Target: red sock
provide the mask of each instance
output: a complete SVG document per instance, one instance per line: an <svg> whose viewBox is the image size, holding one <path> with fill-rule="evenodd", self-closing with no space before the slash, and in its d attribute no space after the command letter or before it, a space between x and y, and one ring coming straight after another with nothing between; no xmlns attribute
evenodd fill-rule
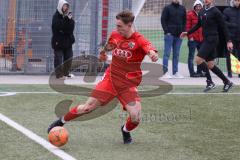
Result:
<svg viewBox="0 0 240 160"><path fill-rule="evenodd" d="M78 117L79 117L79 115L77 111L77 107L72 108L64 117L64 119L67 123L67 121L70 121Z"/></svg>
<svg viewBox="0 0 240 160"><path fill-rule="evenodd" d="M128 132L129 130L129 132L136 128L139 124L140 123L133 123L131 120L130 116L129 116L125 125L125 126Z"/></svg>

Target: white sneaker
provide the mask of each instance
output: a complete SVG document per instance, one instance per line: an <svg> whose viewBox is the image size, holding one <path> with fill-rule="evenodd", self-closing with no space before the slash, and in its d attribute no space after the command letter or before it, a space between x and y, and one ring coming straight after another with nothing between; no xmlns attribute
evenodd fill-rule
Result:
<svg viewBox="0 0 240 160"><path fill-rule="evenodd" d="M177 72L178 73L175 73L172 77L172 78L177 79L183 79L185 77L183 76Z"/></svg>
<svg viewBox="0 0 240 160"><path fill-rule="evenodd" d="M71 79L72 79L76 76L74 75L70 73L71 74L69 74L66 76L64 77Z"/></svg>
<svg viewBox="0 0 240 160"><path fill-rule="evenodd" d="M163 76L158 79L171 79L173 77L169 74L168 73L167 71Z"/></svg>

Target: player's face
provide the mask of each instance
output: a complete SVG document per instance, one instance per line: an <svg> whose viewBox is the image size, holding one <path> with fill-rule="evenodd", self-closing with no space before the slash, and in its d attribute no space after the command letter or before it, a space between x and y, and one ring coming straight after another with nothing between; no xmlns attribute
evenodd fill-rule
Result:
<svg viewBox="0 0 240 160"><path fill-rule="evenodd" d="M212 4L213 2L213 0L204 0L204 4L207 5L207 6Z"/></svg>
<svg viewBox="0 0 240 160"><path fill-rule="evenodd" d="M132 24L133 23L127 23L129 24L122 23L124 22L120 20L116 20L116 28L119 33L124 36L131 30Z"/></svg>

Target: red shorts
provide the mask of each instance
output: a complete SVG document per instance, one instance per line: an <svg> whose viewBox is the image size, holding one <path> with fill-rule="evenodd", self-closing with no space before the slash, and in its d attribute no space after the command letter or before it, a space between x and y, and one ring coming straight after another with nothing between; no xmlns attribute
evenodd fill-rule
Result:
<svg viewBox="0 0 240 160"><path fill-rule="evenodd" d="M103 79L98 83L93 91L92 90L91 97L98 99L101 103L102 106L107 104L108 103L116 97L117 97L120 102L122 104L124 111L125 109L126 111L125 106L131 102L141 101L141 99L138 94L137 89L136 87L125 87L117 88L119 87L114 87L114 83L113 85L110 74L106 74Z"/></svg>

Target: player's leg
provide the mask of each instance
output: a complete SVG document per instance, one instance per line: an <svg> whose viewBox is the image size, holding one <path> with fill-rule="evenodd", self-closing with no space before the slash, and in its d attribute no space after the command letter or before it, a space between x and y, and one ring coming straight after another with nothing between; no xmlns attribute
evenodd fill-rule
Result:
<svg viewBox="0 0 240 160"><path fill-rule="evenodd" d="M211 61L206 62L208 63L208 68L215 74L220 78L221 78L224 84L223 90L224 92L228 92L230 88L231 89L233 87L233 83L228 80L228 79L218 67L216 66L214 61L213 60Z"/></svg>
<svg viewBox="0 0 240 160"><path fill-rule="evenodd" d="M208 66L206 62L208 58L215 49L214 46L210 45L208 41L204 41L201 46L197 55L195 59L196 63L203 72L205 72L205 74L207 81L206 79L207 84L206 89L205 87L204 92L207 92L215 88L216 87L212 80L209 69L208 70Z"/></svg>
<svg viewBox="0 0 240 160"><path fill-rule="evenodd" d="M122 129L123 140L125 144L129 144L133 141L132 140L130 132L134 130L139 124L141 119L141 103L138 101L134 101L136 102L131 102L126 105L125 108L129 115L127 119L125 124L123 125L121 129Z"/></svg>
<svg viewBox="0 0 240 160"><path fill-rule="evenodd" d="M97 99L93 97L89 97L87 101L86 100L85 104L81 104L76 106L77 107L72 108L71 111L69 111L66 115L61 118L63 118L62 120L64 123L72 120L85 114L87 114L93 111L98 107L101 106L101 102Z"/></svg>
<svg viewBox="0 0 240 160"><path fill-rule="evenodd" d="M116 94L112 86L109 74L105 74L103 80L98 83L95 88L92 92L91 95L85 103L77 106L71 109L67 114L60 118L56 121L51 124L48 129L48 133L53 127L58 126L63 126L65 123L74 119L85 114L87 114L91 112L97 108L97 107L102 106L106 104L112 100L116 95Z"/></svg>
<svg viewBox="0 0 240 160"><path fill-rule="evenodd" d="M127 111L129 115L128 119L127 120L125 125L124 126L124 131L130 132L131 131L135 129L139 124L141 119L141 103L138 101L134 102L131 102L125 106L125 108Z"/></svg>
<svg viewBox="0 0 240 160"><path fill-rule="evenodd" d="M124 110L127 111L129 116L128 117L125 124L121 127L122 134L123 138L123 142L126 144L130 144L132 141L131 135L130 132L136 128L139 124L141 117L141 104L140 102L141 100L137 92L137 91L136 87L129 87L131 88L127 88L120 92L117 97L122 105Z"/></svg>
<svg viewBox="0 0 240 160"><path fill-rule="evenodd" d="M207 79L206 81L207 83L206 89L205 87L204 92L207 92L215 88L216 87L212 80L209 69L208 70L208 66L205 60L199 56L196 56L195 60L197 65L200 67L203 72L205 72L205 75ZM199 54L200 56L200 53Z"/></svg>
<svg viewBox="0 0 240 160"><path fill-rule="evenodd" d="M205 72L204 74L202 70L199 66L198 64L197 66L197 75L199 75L199 77L205 77ZM202 42L197 42L197 46L196 46L198 53L202 45ZM195 55L194 54L194 56L195 56Z"/></svg>
<svg viewBox="0 0 240 160"><path fill-rule="evenodd" d="M49 127L48 129L48 133L49 133L51 129L57 126L62 126L67 122L75 119L85 114L87 114L93 111L99 106L101 105L101 103L98 99L91 97L89 97L87 101L83 104L78 105L70 110L68 113L61 117L57 120L52 123Z"/></svg>

